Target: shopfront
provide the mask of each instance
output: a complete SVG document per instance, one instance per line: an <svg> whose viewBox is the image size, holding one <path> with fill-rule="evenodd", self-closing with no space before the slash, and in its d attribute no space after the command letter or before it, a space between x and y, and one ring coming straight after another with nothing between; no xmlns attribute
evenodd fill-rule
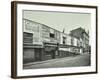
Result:
<svg viewBox="0 0 100 80"><path fill-rule="evenodd" d="M25 44L24 43L23 52L23 56L24 54L23 59L23 63L33 62L37 61L41 61L43 57L42 58L43 51L42 53L43 47L44 46L38 45L31 45L27 44L29 45Z"/></svg>
<svg viewBox="0 0 100 80"><path fill-rule="evenodd" d="M48 59L54 59L58 57L59 56L58 49L58 45L56 44L48 43L44 43L44 52L46 61Z"/></svg>

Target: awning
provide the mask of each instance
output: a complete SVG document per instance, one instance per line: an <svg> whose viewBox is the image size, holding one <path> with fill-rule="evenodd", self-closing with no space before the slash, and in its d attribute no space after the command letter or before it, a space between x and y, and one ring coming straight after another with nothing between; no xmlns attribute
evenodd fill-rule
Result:
<svg viewBox="0 0 100 80"><path fill-rule="evenodd" d="M28 44L23 44L23 48L43 48L43 46L42 45L38 45Z"/></svg>
<svg viewBox="0 0 100 80"><path fill-rule="evenodd" d="M45 51L49 51L56 50L56 47L52 47L48 46L44 48Z"/></svg>

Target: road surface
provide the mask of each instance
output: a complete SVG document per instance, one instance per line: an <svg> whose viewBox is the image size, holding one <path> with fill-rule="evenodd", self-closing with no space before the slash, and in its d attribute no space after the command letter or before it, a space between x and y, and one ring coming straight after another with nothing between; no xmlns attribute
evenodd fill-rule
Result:
<svg viewBox="0 0 100 80"><path fill-rule="evenodd" d="M82 54L84 55L79 55L70 57L66 57L62 58L54 59L46 61L43 61L42 63L42 61L39 63L34 64L34 62L29 64L24 65L23 68L26 69L34 69L38 68L36 69L43 68L51 68L64 67L72 67L85 66L90 66L90 54Z"/></svg>

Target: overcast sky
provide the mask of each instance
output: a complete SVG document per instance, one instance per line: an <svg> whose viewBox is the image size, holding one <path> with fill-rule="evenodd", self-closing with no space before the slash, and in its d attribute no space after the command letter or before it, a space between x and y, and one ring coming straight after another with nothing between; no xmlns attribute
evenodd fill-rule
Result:
<svg viewBox="0 0 100 80"><path fill-rule="evenodd" d="M89 30L90 30L91 24L91 20L90 22L91 18L91 15L90 14L76 13L69 13L57 12L53 12L39 11L30 11L28 10L26 11L27 10L23 11L23 18L24 18L34 21L41 23L53 28L62 32L65 27L65 33L69 33L69 31L77 28L80 27L84 28L86 31Z"/></svg>

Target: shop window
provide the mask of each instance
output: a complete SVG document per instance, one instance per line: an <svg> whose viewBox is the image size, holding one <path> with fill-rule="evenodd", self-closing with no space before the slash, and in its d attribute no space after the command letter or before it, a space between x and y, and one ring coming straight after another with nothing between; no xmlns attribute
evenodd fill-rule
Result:
<svg viewBox="0 0 100 80"><path fill-rule="evenodd" d="M79 41L77 39L77 45L79 48Z"/></svg>
<svg viewBox="0 0 100 80"><path fill-rule="evenodd" d="M26 43L33 43L33 34L31 33L24 32L23 35L23 41L24 45Z"/></svg>
<svg viewBox="0 0 100 80"><path fill-rule="evenodd" d="M80 47L82 47L82 42L80 42Z"/></svg>
<svg viewBox="0 0 100 80"><path fill-rule="evenodd" d="M67 37L63 37L63 44L65 44L66 38Z"/></svg>
<svg viewBox="0 0 100 80"><path fill-rule="evenodd" d="M50 33L50 38L55 38L55 35L52 33Z"/></svg>

